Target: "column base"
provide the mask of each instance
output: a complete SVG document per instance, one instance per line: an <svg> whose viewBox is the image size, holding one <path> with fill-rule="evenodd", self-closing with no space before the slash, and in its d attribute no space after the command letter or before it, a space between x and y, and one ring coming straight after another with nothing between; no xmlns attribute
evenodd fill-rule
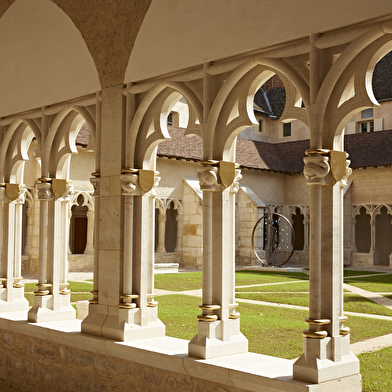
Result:
<svg viewBox="0 0 392 392"><path fill-rule="evenodd" d="M293 378L299 380L319 384L351 376L358 376L360 380L360 367L358 358L349 350L349 335L335 339L335 348L334 346L334 340L329 337L318 340L319 339L304 338L304 354L293 364ZM335 356L335 360L332 360L333 356Z"/></svg>
<svg viewBox="0 0 392 392"><path fill-rule="evenodd" d="M54 295L36 296L34 298L34 306L29 310L28 315L28 321L38 323L42 322L59 321L75 319L76 317L76 310L71 306L70 301L70 294L63 295L53 296Z"/></svg>
<svg viewBox="0 0 392 392"><path fill-rule="evenodd" d="M6 294L8 289L4 288L0 289L0 312L17 311L24 311L29 309L29 304L27 300L24 296L24 291L23 287L21 288L12 288L10 295Z"/></svg>
<svg viewBox="0 0 392 392"><path fill-rule="evenodd" d="M233 319L224 321L220 320L212 322L198 321L198 334L189 342L188 349L189 356L206 359L222 356L244 353L248 352L248 341L239 330L239 319Z"/></svg>
<svg viewBox="0 0 392 392"><path fill-rule="evenodd" d="M83 321L81 325L81 332L94 335L101 336L119 341L125 341L148 338L161 337L165 336L165 325L157 318L157 308L147 308L121 309L117 307L94 304L90 304L89 310L89 314Z"/></svg>

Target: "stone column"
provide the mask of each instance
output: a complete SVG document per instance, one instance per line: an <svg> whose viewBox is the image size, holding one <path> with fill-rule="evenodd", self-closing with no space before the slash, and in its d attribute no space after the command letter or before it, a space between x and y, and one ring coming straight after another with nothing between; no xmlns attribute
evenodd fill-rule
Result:
<svg viewBox="0 0 392 392"><path fill-rule="evenodd" d="M304 228L304 246L303 251L309 251L309 218L308 214L304 214L304 222L303 220Z"/></svg>
<svg viewBox="0 0 392 392"><path fill-rule="evenodd" d="M60 293L64 295L70 292L67 288L68 284L67 280L68 274L68 265L69 243L70 224L69 213L69 206L71 201L74 194L74 189L72 183L67 181L67 189L65 194L61 201L61 234L62 242L61 240L60 271Z"/></svg>
<svg viewBox="0 0 392 392"><path fill-rule="evenodd" d="M1 233L2 237L1 258L0 296L0 311L21 310L28 310L28 302L24 297L24 292L23 285L19 283L21 279L21 237L16 242L15 237L19 235L20 225L16 223L16 218L21 218L21 215L16 214L16 203L24 201L24 197L25 189L17 184L0 184L0 202L2 206ZM19 254L15 256L16 243L19 243Z"/></svg>
<svg viewBox="0 0 392 392"><path fill-rule="evenodd" d="M371 256L372 264L374 265L378 265L379 263L379 254L376 248L376 216L372 216L370 220L371 230L371 241L370 250L369 252Z"/></svg>
<svg viewBox="0 0 392 392"><path fill-rule="evenodd" d="M320 383L351 375L355 376L359 375L359 361L350 350L349 329L343 326L343 271L343 191L344 181L350 172L346 168L347 162L344 152L324 150L308 150L305 160L304 174L310 187L310 208L311 212L310 223L309 282L309 317L305 321L309 324L309 328L303 332L304 338L304 353L295 363L293 367L294 378L315 383Z"/></svg>
<svg viewBox="0 0 392 392"><path fill-rule="evenodd" d="M182 245L183 227L183 215L181 214L177 214L176 218L177 224L177 231L176 246L174 250L174 252L181 252L182 250Z"/></svg>
<svg viewBox="0 0 392 392"><path fill-rule="evenodd" d="M119 305L119 317L125 327L120 331L114 332L124 340L140 339L146 337L160 337L165 335L165 327L158 317L158 302L154 300L155 295L154 289L154 206L155 188L159 181L158 173L150 170L126 169L121 177L123 193L125 202L124 225L124 252L123 287Z"/></svg>
<svg viewBox="0 0 392 392"><path fill-rule="evenodd" d="M165 239L166 219L166 214L159 213L158 218L158 244L156 252L159 253L166 253L165 244Z"/></svg>
<svg viewBox="0 0 392 392"><path fill-rule="evenodd" d="M24 250L24 254L32 256L31 255L32 243L33 229L34 209L34 207L27 207L27 226L26 245Z"/></svg>
<svg viewBox="0 0 392 392"><path fill-rule="evenodd" d="M123 170L124 157L121 153L124 149L123 120L124 116L123 89L120 85L102 90L102 94L100 127L110 131L101 133L101 142L96 145L99 150L99 162L95 165L100 168L95 180L99 185L99 202L96 197L95 211L98 230L95 234L94 254L97 258L94 269L94 283L98 279L98 286L94 286L94 298L89 309L89 314L83 321L81 326L82 332L118 340L126 340L160 336L165 336L165 327L158 319L153 283L154 265L154 218L154 196L151 191L156 180L154 171L134 169ZM130 177L129 181L121 175L122 172ZM149 189L145 190L145 182L151 185ZM129 186L130 191L123 190Z"/></svg>
<svg viewBox="0 0 392 392"><path fill-rule="evenodd" d="M234 163L211 161L202 162L202 167L197 174L203 194L203 289L202 304L198 307L203 311L198 317L198 332L189 344L188 350L191 357L207 358L247 352L248 346L247 340L240 332L239 313L235 311L236 306L234 290L235 270L235 236L234 232L235 226L234 218L235 214L235 194L238 190L238 181L241 177L240 171L235 169ZM224 173L228 173L227 178Z"/></svg>
<svg viewBox="0 0 392 392"><path fill-rule="evenodd" d="M41 322L66 320L75 318L76 312L70 303L70 294L64 285L65 282L60 282L61 274L65 270L62 265L63 259L63 254L67 248L66 239L63 234L66 216L62 205L70 190L66 180L62 180L46 178L42 178L37 185L38 193L38 198L40 201L40 218L39 281L35 292L34 305L30 310L28 314L28 320L31 322Z"/></svg>
<svg viewBox="0 0 392 392"><path fill-rule="evenodd" d="M85 254L93 254L94 252L94 248L93 244L94 238L94 211L89 210L87 213L87 236L86 247L84 253Z"/></svg>
<svg viewBox="0 0 392 392"><path fill-rule="evenodd" d="M356 218L355 216L352 220L352 252L357 252L356 241Z"/></svg>
<svg viewBox="0 0 392 392"><path fill-rule="evenodd" d="M20 190L19 197L15 201L15 239L14 262L14 285L19 285L20 280L22 280L21 272L22 262L22 209L25 202L25 194L27 190L24 186L20 186Z"/></svg>

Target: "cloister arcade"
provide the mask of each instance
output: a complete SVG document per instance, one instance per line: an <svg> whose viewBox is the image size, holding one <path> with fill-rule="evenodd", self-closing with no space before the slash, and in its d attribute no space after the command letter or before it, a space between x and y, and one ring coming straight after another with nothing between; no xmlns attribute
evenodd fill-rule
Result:
<svg viewBox="0 0 392 392"><path fill-rule="evenodd" d="M55 5L62 2L17 0L4 7L0 23L0 37L16 40L12 51L0 40L5 60L0 66L0 87L11 90L16 77L17 100L0 98L0 133L1 273L0 304L1 330L34 339L49 340L54 345L133 362L152 367L159 375L168 372L180 383L208 381L208 391L224 386L234 390L266 390L329 391L337 387L346 391L361 391L361 381L358 358L350 351L350 335L343 309L343 189L350 174L348 157L343 148L343 127L356 112L377 105L369 82L376 62L391 49L392 21L388 15L392 10L388 2L367 6L365 18L351 1L340 2L339 7L349 6L352 12L337 12L338 6L317 2L323 16L317 17L309 10L303 25L294 17L297 13L290 4L283 12L290 26L286 32L270 25L260 45L260 30L244 33L261 25L250 17L249 10L228 6L224 24L244 13L251 19L243 31L238 27L227 33L231 47L219 46L223 39L196 47L197 42L208 42L206 24L216 13L199 12L195 4L193 18L203 20L197 41L188 40L176 61L163 57L159 66L150 58L161 37L151 40L148 25L159 29L166 16L170 19L173 2L164 5L154 1L124 6L124 14L134 16L131 32L128 20L117 19L118 57L111 52L115 39L98 48L67 4ZM257 123L253 111L253 97L259 87L275 73L284 81L287 95L282 121L300 120L310 128L310 149L306 151L304 174L309 186L309 215L298 203L288 212L302 221L305 231L309 230L309 251L310 299L308 327L303 333L303 355L295 361L248 354L248 342L240 330L240 315L234 294L235 250L235 195L239 190L241 175L235 156L236 136L245 128ZM182 96L189 106L189 118L186 134L201 136L203 144L203 158L196 174L202 194L203 244L203 287L196 336L189 342L165 337L165 327L158 317L158 305L154 288L154 211L157 206L161 216L167 215L168 208L181 216L182 208L179 200L156 200L160 174L156 170L156 153L158 144L168 138L167 119L172 107ZM81 323L76 320L67 285L69 203L94 209L94 284L88 315ZM39 251L38 282L33 306L30 310L21 286L22 212L25 195L28 207L34 191L39 201ZM89 126L94 144L95 168L91 176L94 203L87 193L74 194L70 170L70 157L77 152L74 139L85 120ZM46 58L45 73L33 63L26 73L11 72L20 57L20 43L12 33L17 26L27 43L32 20L46 16L54 31L51 35L42 25L30 40L44 38L54 53ZM24 173L30 143L36 143L35 159L39 161L39 173ZM66 53L81 54L79 69L70 61L56 62L60 41ZM32 95L22 94L20 89L25 77L30 77ZM134 47L120 43L123 32L133 36ZM151 42L149 49L142 52L139 45ZM375 208L376 214L385 215L385 207ZM160 236L157 246L162 250L163 240ZM182 229L178 218L177 233ZM104 60L99 53L109 54Z"/></svg>

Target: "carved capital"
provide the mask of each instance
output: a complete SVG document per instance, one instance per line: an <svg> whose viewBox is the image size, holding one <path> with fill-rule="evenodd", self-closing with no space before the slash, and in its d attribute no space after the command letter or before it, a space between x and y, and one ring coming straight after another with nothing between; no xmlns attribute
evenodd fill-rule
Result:
<svg viewBox="0 0 392 392"><path fill-rule="evenodd" d="M138 176L135 172L134 174L125 174L120 176L121 182L121 186L123 191L122 194L125 195L132 195L136 194L136 192L138 181Z"/></svg>
<svg viewBox="0 0 392 392"><path fill-rule="evenodd" d="M235 172L235 177L230 190L235 193L238 192L240 186L239 185L239 181L241 180L242 176L241 171L240 169L236 169Z"/></svg>
<svg viewBox="0 0 392 392"><path fill-rule="evenodd" d="M66 202L70 202L72 199L75 193L74 188L72 182L67 182L66 186L66 190L63 196L63 200Z"/></svg>
<svg viewBox="0 0 392 392"><path fill-rule="evenodd" d="M198 170L197 175L197 179L199 180L201 189L211 189L211 190L219 186L218 181L218 168L213 166L205 166Z"/></svg>
<svg viewBox="0 0 392 392"><path fill-rule="evenodd" d="M155 196L157 192L156 193L156 188L158 185L161 178L158 172L150 170L126 169L120 177L121 179L121 185L123 190L122 194L125 195L140 196L144 195L151 196Z"/></svg>
<svg viewBox="0 0 392 392"><path fill-rule="evenodd" d="M314 183L323 184L325 183L325 178L330 171L329 158L330 157L319 154L317 155L311 155L303 159L305 164L304 169L304 175L308 183L310 184Z"/></svg>
<svg viewBox="0 0 392 392"><path fill-rule="evenodd" d="M166 220L166 215L160 214L158 216L158 221L161 222L166 222L167 218Z"/></svg>
<svg viewBox="0 0 392 392"><path fill-rule="evenodd" d="M100 195L100 178L98 177L94 177L89 179L94 189L94 193L93 196L95 197L99 197Z"/></svg>
<svg viewBox="0 0 392 392"><path fill-rule="evenodd" d="M39 200L52 200L53 198L53 196L51 184L50 182L44 182L42 183L38 183L36 184L37 190L37 196Z"/></svg>
<svg viewBox="0 0 392 392"><path fill-rule="evenodd" d="M25 203L25 195L27 191L27 187L26 189L25 185L20 185L19 188L19 195L15 200L16 204L20 204L21 205Z"/></svg>

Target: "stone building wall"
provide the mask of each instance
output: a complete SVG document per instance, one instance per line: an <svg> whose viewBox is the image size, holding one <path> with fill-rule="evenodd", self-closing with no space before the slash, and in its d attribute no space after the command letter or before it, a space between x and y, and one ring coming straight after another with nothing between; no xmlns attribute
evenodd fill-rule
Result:
<svg viewBox="0 0 392 392"><path fill-rule="evenodd" d="M202 205L201 194L198 194L195 189L198 185L198 181L196 180L184 180L183 191L183 207L184 211L183 218L183 238L182 265L185 267L195 267L201 269L202 267L203 248L202 223ZM190 184L194 186L193 188Z"/></svg>

